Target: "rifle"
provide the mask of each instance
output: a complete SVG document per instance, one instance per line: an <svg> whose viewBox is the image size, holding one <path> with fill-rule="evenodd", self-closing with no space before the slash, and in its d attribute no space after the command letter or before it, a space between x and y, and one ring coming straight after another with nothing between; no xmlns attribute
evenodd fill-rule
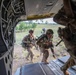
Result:
<svg viewBox="0 0 76 75"><path fill-rule="evenodd" d="M55 45L58 46L63 40L62 39Z"/></svg>

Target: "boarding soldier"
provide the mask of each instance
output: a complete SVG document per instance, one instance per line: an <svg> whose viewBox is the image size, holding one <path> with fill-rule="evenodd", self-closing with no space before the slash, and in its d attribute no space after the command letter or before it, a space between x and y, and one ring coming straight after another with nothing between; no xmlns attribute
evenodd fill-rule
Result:
<svg viewBox="0 0 76 75"><path fill-rule="evenodd" d="M60 29L58 30L60 38L62 39L67 49L67 51L70 55L70 57L66 63L61 67L61 69L64 73L65 75L69 75L69 72L67 70L68 68L73 66L76 65L76 29L71 27L71 25L67 26L69 27L61 28L62 29L58 28ZM71 28L72 28L72 29L71 30Z"/></svg>
<svg viewBox="0 0 76 75"><path fill-rule="evenodd" d="M32 50L32 48L34 44L34 42L33 42L35 39L33 33L35 32L33 30L29 30L29 34L24 37L22 41L23 45L24 48L27 49L28 53L26 57L27 61L30 56L31 62L33 59L33 55L34 57Z"/></svg>
<svg viewBox="0 0 76 75"><path fill-rule="evenodd" d="M58 33L59 31L59 36L63 41L67 49L67 51L70 55L70 57L66 63L61 67L62 72L63 70L64 75L69 75L69 72L66 70L70 67L76 65L76 16L75 18L76 14L76 12L75 14L76 10L75 9L74 10L75 6L71 4L73 3L71 1L73 0L66 0L68 1L64 0L63 0L64 2L64 4L62 5L64 5L58 12L54 17L53 19L56 23L66 26L65 28L59 28Z"/></svg>
<svg viewBox="0 0 76 75"><path fill-rule="evenodd" d="M40 49L43 54L42 62L47 63L45 64L49 63L47 61L49 54L49 53L48 49L52 46L53 46L52 42L53 34L53 30L52 29L48 29L46 32L46 34L43 34L39 37L37 41L37 45L39 45Z"/></svg>

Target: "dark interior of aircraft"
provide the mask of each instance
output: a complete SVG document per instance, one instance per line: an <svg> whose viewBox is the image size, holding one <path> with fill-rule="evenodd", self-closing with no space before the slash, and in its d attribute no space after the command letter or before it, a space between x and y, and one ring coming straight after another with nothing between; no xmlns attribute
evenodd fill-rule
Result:
<svg viewBox="0 0 76 75"><path fill-rule="evenodd" d="M76 35L76 24L75 26L76 20L75 22L76 18L76 0L0 0L0 75L12 75L12 70L13 54L15 38L15 33L14 31L16 26L19 21L23 21L39 19L47 18L51 17L49 18L55 17L53 18L56 23L66 26L66 31L64 32L67 32L67 29L72 31L70 32L72 33L69 33L69 35L70 36L74 36L71 38L69 38L71 41L75 43L75 44L71 44L74 45L76 44L75 41L76 43L75 33ZM73 57L76 58L76 52L75 54L76 50L72 55L63 57L56 60L51 61L50 63L46 65L42 63L37 63L25 65L22 67L18 68L16 73L14 74L17 75L64 75L62 71L61 72L60 67L64 65L71 56ZM68 69L68 70L70 73L70 75L76 75L76 66L74 66ZM66 44L65 40L63 40L65 43ZM70 34L73 34L74 35L70 35ZM68 35L63 36L66 37L66 36ZM74 48L76 49L75 46ZM75 61L76 59L73 60ZM70 47L70 44L69 45Z"/></svg>

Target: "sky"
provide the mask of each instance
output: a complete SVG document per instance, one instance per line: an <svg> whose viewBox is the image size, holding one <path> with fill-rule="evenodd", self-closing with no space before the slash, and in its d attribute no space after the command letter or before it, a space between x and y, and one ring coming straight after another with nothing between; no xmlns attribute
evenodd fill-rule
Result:
<svg viewBox="0 0 76 75"><path fill-rule="evenodd" d="M46 23L46 21L49 23L55 23L53 20L53 18L46 18L46 19L34 20L32 21L35 23L42 23L43 20L43 23ZM42 21L41 22L41 20L42 20Z"/></svg>
<svg viewBox="0 0 76 75"><path fill-rule="evenodd" d="M49 23L55 23L53 20L53 18L48 18L43 20L45 23L47 21Z"/></svg>

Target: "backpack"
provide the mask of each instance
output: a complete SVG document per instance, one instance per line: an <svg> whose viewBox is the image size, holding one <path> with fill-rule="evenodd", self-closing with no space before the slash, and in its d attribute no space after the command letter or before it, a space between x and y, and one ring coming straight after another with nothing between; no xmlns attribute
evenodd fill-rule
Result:
<svg viewBox="0 0 76 75"><path fill-rule="evenodd" d="M21 45L23 48L27 48L27 43L22 42Z"/></svg>

